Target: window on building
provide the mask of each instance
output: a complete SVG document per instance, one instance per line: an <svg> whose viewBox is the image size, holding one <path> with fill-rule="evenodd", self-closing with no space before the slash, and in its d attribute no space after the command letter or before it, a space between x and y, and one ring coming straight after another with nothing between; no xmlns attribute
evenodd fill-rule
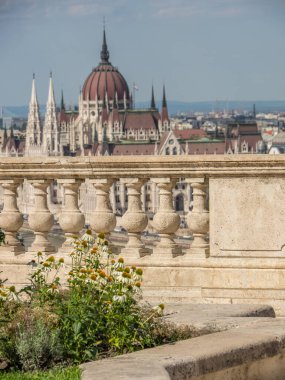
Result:
<svg viewBox="0 0 285 380"><path fill-rule="evenodd" d="M183 194L178 194L175 199L175 210L178 211L184 211L184 199Z"/></svg>

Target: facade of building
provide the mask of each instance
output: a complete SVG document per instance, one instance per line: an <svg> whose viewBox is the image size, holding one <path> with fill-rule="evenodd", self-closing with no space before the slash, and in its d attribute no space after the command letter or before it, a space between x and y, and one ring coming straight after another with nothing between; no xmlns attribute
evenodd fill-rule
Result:
<svg viewBox="0 0 285 380"><path fill-rule="evenodd" d="M116 143L127 141L134 142L159 142L163 133L171 129L166 100L165 88L163 88L163 97L161 114L156 107L153 88L150 106L148 109L134 109L131 94L126 80L116 67L111 64L104 29L102 49L100 56L101 60L98 66L93 69L86 79L79 96L78 110L66 111L62 94L60 109L57 110L54 96L52 76L50 78L48 98L44 123L41 125L38 102L36 92L35 77L33 77L31 97L29 107L28 123L26 133L26 147L25 156L48 155L89 155L116 154ZM147 153L152 154L151 148Z"/></svg>

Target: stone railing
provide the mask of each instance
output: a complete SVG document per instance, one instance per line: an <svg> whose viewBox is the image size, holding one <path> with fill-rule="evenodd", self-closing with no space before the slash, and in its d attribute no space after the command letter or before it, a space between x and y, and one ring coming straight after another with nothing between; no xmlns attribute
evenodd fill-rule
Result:
<svg viewBox="0 0 285 380"><path fill-rule="evenodd" d="M128 195L127 210L119 223L128 231L128 242L120 252L130 261L145 267L145 285L149 298L163 297L167 299L219 302L235 302L241 299L245 302L274 300L277 311L282 309L281 302L285 297L284 254L285 248L285 214L282 206L285 200L285 157L260 155L215 156L119 157L41 158L2 158L0 165L0 183L3 189L3 209L0 215L0 227L5 231L8 244L0 248L0 263L17 265L29 261L32 254L40 250L48 254L55 251L47 236L53 224L53 216L49 209L47 201L47 190L51 181L56 180L64 190L64 203L58 219L67 240L59 250L62 255L70 249L70 236L77 233L83 228L85 221L78 205L78 193L81 185L85 180L93 184L96 194L96 206L90 217L91 228L96 232L111 233L116 225L116 216L110 202L111 189L116 180L126 185ZM194 238L190 248L182 249L174 238L180 222L180 216L174 211L172 190L181 177L193 188L193 208L187 215L189 228ZM152 225L159 235L159 242L152 248L144 246L141 236L148 223L148 218L142 207L141 199L142 187L148 181L154 182L158 191L159 207L153 218ZM33 243L26 251L17 238L17 233L23 224L23 218L17 205L17 190L24 181L30 183L34 190L34 206L28 217L29 226L36 236Z"/></svg>
<svg viewBox="0 0 285 380"><path fill-rule="evenodd" d="M116 226L116 216L110 202L110 196L112 185L118 181L126 187L128 196L127 209L119 223L128 231L129 240L122 252L137 258L152 253L173 256L182 254L182 249L173 241L174 235L180 224L180 216L174 211L172 191L181 176L186 174L187 162L183 162L178 167L176 160L154 160L150 158L148 165L145 159L135 157L131 160L123 158L111 158L81 159L67 158L57 159L49 158L44 160L34 159L7 159L2 161L0 169L0 182L3 188L3 208L0 218L0 227L5 231L8 244L1 249L8 253L17 255L24 252L24 248L20 243L16 236L23 223L23 219L17 204L17 189L26 181L33 186L34 193L34 205L29 215L29 226L35 235L35 239L28 252L33 254L39 250L48 253L55 251L46 237L54 224L54 218L48 207L47 198L47 190L54 179L64 190L64 205L59 216L59 223L67 239L81 230L85 224L84 217L79 208L78 201L79 186L86 180L94 186L96 195L96 206L89 219L91 228L96 232L103 232L108 236ZM207 256L209 243L205 239L208 233L209 217L205 205L206 189L209 181L203 172L197 178L197 174L185 179L193 188L193 209L188 222L194 237L192 251ZM154 183L158 192L159 206L152 223L160 238L158 245L151 251L141 242L141 235L147 226L148 220L146 213L142 210L142 187L148 181Z"/></svg>

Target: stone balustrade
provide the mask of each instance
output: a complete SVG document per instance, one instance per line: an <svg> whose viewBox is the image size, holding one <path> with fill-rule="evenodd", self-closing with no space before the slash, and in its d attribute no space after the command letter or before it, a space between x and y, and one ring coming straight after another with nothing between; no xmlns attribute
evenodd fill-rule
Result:
<svg viewBox="0 0 285 380"><path fill-rule="evenodd" d="M83 187L95 189L95 205L89 212L89 225L95 233L103 232L112 240L112 232L118 223L127 230L127 242L113 247L115 253L120 253L132 264L144 267L145 296L151 299L200 302L250 303L254 302L265 303L270 301L277 311L285 312L283 301L285 297L285 213L282 206L285 200L285 157L264 155L198 156L94 157L2 158L0 165L0 184L2 188L3 208L0 214L0 227L5 231L7 244L0 247L0 268L13 275L15 282L24 283L25 265L38 250L48 254L56 252L48 237L54 222L53 212L48 201L50 184L55 180L63 192L62 205L57 205L58 222L66 239L58 251L59 256L69 253L72 235L79 233L86 222L78 201L78 195ZM180 223L180 215L175 210L173 191L181 179L192 191L193 200L191 209L186 216L189 232L193 237L191 244L181 246L176 236ZM36 235L31 247L24 248L16 236L24 224L18 195L24 182L33 188L34 204L28 215L28 228ZM159 201L151 221L145 209L149 203L145 196L147 191ZM116 215L114 189L118 188L118 197L125 210L119 222ZM160 237L151 245L143 236L143 230L151 228ZM189 209L190 203L189 198L186 203Z"/></svg>

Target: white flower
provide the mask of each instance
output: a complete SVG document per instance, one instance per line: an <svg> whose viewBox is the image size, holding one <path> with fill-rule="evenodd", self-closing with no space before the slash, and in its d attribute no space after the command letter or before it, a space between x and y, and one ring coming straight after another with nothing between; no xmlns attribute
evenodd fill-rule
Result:
<svg viewBox="0 0 285 380"><path fill-rule="evenodd" d="M121 295L114 295L113 297L113 301L116 302L125 302L127 298L128 297L124 294L119 294Z"/></svg>
<svg viewBox="0 0 285 380"><path fill-rule="evenodd" d="M124 263L122 262L118 262L113 265L113 266L115 269L120 268L124 268Z"/></svg>
<svg viewBox="0 0 285 380"><path fill-rule="evenodd" d="M95 240L95 239L91 234L85 233L85 235L84 233L80 239L81 241L85 241L84 240L91 244L94 244Z"/></svg>

